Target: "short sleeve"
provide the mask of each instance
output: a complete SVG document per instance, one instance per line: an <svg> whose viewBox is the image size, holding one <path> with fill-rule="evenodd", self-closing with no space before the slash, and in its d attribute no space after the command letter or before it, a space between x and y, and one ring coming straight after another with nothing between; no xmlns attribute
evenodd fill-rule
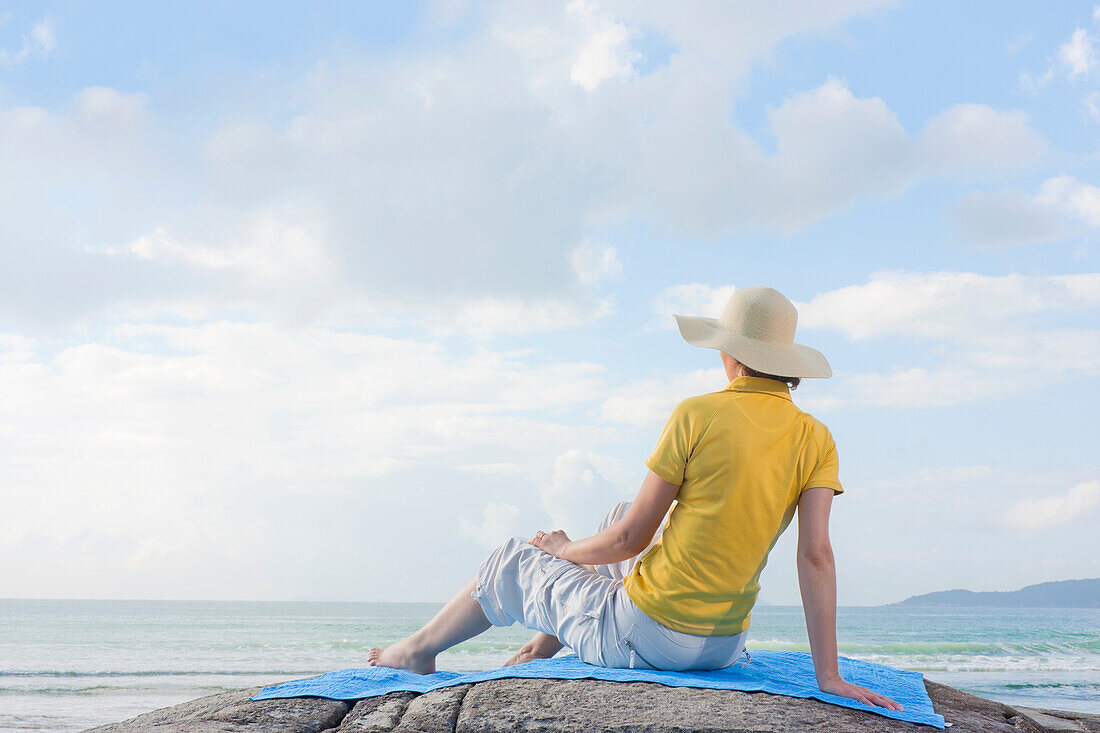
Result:
<svg viewBox="0 0 1100 733"><path fill-rule="evenodd" d="M814 434L818 449L818 458L815 466L802 489L803 491L810 488L830 488L834 490L834 495L841 494L844 490L839 480L839 470L838 457L835 443L829 431L822 425Z"/></svg>
<svg viewBox="0 0 1100 733"><path fill-rule="evenodd" d="M645 462L646 466L665 481L679 486L683 484L686 466L691 451L690 416L685 401L681 401L672 411L658 439L656 446Z"/></svg>

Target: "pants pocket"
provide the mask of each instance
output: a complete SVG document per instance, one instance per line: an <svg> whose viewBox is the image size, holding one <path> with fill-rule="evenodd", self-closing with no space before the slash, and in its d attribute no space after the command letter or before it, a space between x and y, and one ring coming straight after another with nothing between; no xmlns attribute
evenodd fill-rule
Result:
<svg viewBox="0 0 1100 733"><path fill-rule="evenodd" d="M576 565L562 561L560 567L548 575L546 582L552 602L572 615L598 619L602 616L610 598L614 581Z"/></svg>
<svg viewBox="0 0 1100 733"><path fill-rule="evenodd" d="M634 626L628 634L623 638L623 645L625 649L627 667L634 669L664 670L672 668L663 654L657 653L651 644L647 644L642 627Z"/></svg>
<svg viewBox="0 0 1100 733"><path fill-rule="evenodd" d="M601 651L601 666L612 668L630 668L638 666L638 661L634 646L633 636L637 633L636 627L631 624L623 633L616 633L613 629L609 631L608 636Z"/></svg>

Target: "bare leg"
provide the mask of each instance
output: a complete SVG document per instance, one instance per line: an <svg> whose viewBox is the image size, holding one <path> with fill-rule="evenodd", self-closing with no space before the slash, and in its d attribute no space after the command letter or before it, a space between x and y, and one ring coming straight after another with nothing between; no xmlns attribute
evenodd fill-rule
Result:
<svg viewBox="0 0 1100 733"><path fill-rule="evenodd" d="M438 653L485 631L491 626L480 605L471 595L476 587L476 578L469 581L425 626L408 637L385 648L372 648L368 655L369 665L400 668L421 674L435 673L435 658Z"/></svg>
<svg viewBox="0 0 1100 733"><path fill-rule="evenodd" d="M563 643L553 635L537 632L533 638L528 642L512 657L503 666L508 666L538 659L544 659L552 657L563 647Z"/></svg>

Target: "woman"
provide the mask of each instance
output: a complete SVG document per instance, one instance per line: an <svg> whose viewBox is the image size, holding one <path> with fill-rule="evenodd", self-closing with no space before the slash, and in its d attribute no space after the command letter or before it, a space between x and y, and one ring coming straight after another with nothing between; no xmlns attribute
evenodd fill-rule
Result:
<svg viewBox="0 0 1100 733"><path fill-rule="evenodd" d="M843 680L838 672L835 627L835 568L827 529L832 497L841 493L835 444L826 426L793 405L789 394L802 377L830 377L831 369L822 353L793 341L798 314L792 303L773 288L755 287L736 290L719 319L675 315L682 336L690 344L719 350L729 383L725 390L683 399L673 410L647 463L648 470L635 501L615 507L592 537L572 542L562 531L538 532L530 541L514 536L491 553L468 584L422 629L390 647L370 651L370 664L433 673L436 654L489 628L519 622L539 632L509 663L551 656L567 643L582 661L605 666L674 670L723 668L735 662L742 653L761 574L771 548L798 511L798 576L816 677L822 691L899 711L902 707L890 698ZM662 532L657 530L675 501Z"/></svg>

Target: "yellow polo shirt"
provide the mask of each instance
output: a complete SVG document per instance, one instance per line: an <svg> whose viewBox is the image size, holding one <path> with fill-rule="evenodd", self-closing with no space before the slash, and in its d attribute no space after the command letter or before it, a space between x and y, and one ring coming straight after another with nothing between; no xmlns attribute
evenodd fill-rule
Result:
<svg viewBox="0 0 1100 733"><path fill-rule="evenodd" d="M673 410L646 465L661 478L681 487L660 539L644 555L624 582L627 595L646 615L675 630L698 635L727 635L746 630L760 586L758 580L773 544L790 523L802 491L808 488L831 488L841 494L836 447L830 432L822 423L793 404L787 384L772 379L741 376L720 391L684 399Z"/></svg>

